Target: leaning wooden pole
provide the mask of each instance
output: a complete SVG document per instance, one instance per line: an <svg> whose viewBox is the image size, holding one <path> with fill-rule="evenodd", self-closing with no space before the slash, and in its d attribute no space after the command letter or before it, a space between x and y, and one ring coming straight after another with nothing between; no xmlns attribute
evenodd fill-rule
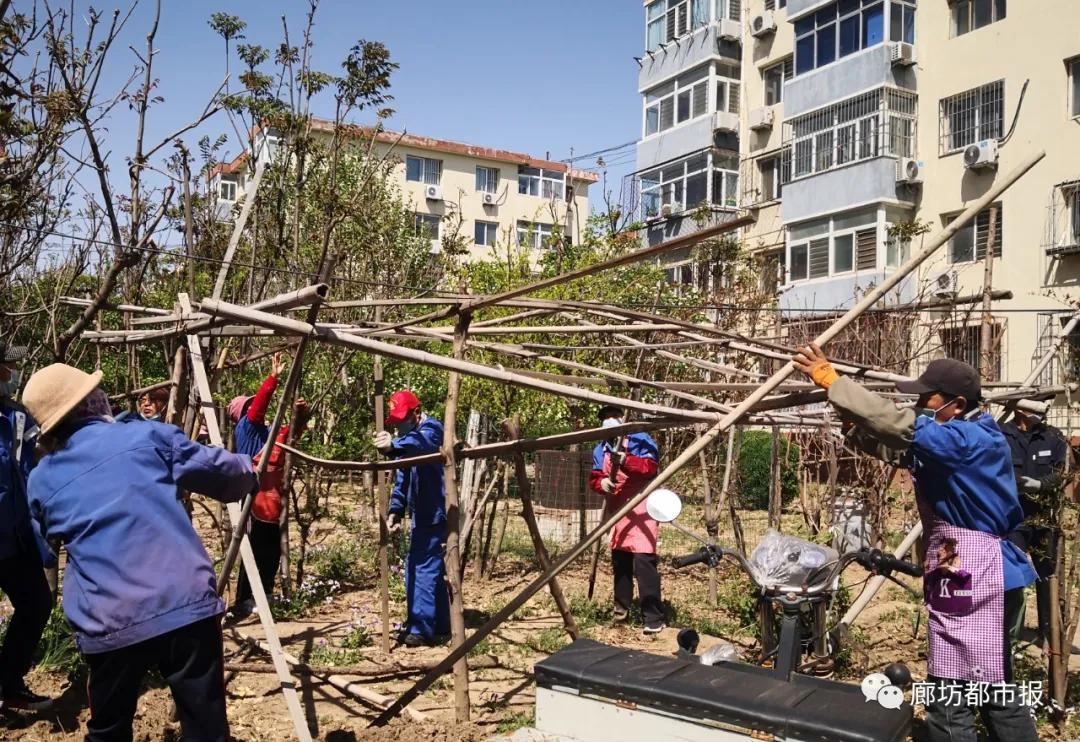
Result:
<svg viewBox="0 0 1080 742"><path fill-rule="evenodd" d="M450 594L451 643L455 651L465 644L464 602L462 584L460 541L461 518L455 449L457 441L456 420L461 377L459 373L453 371L449 376L445 410L443 447L445 501L447 525L445 556L445 577ZM462 652L453 666L454 670L455 717L458 722L468 722L470 717L469 681L467 655ZM471 312L464 312L459 315L455 328L453 353L455 359L461 360L464 354Z"/></svg>
<svg viewBox="0 0 1080 742"><path fill-rule="evenodd" d="M380 609L381 629L380 646L383 652L387 653L391 650L390 635L389 591L389 551L390 537L387 522L389 502L388 489L388 478L385 472L377 472L373 478L373 484L376 494L375 499L378 504L377 514L379 533L378 552ZM385 428L384 383L382 358L376 354L373 363L374 403L376 432L383 432ZM376 322L381 320L382 306L375 309Z"/></svg>
<svg viewBox="0 0 1080 742"><path fill-rule="evenodd" d="M692 460L720 434L735 424L758 402L774 390L794 372L794 365L789 361L666 467L637 495L633 497L596 528L554 565L550 571L534 580L483 625L474 632L463 645L453 650L437 667L422 678L372 723L373 727L385 725L437 679L445 669L464 656L478 643L514 613L564 569L579 558L605 532L612 527ZM921 250L906 262L815 339L818 345L825 345L906 278L984 208L998 197L1046 155L1041 151L1028 159L967 208Z"/></svg>
<svg viewBox="0 0 1080 742"><path fill-rule="evenodd" d="M531 483L528 477L524 455L517 450L513 455L514 470L522 506L522 516L525 522L542 570L546 573L551 570L551 561L539 529L533 508L531 497ZM549 589L563 620L567 632L571 639L578 639L579 630L573 617L571 609L559 582L554 577L549 584ZM516 415L505 423L506 436L515 439L520 437L520 422Z"/></svg>

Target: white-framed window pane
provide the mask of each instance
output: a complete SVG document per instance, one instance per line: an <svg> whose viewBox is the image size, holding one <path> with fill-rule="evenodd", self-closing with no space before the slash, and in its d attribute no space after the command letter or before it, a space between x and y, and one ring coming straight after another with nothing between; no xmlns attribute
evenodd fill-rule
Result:
<svg viewBox="0 0 1080 742"><path fill-rule="evenodd" d="M1070 218L1071 244L1080 245L1080 187L1072 190L1068 197Z"/></svg>
<svg viewBox="0 0 1080 742"><path fill-rule="evenodd" d="M219 199L227 201L235 201L237 186L235 181L229 180L221 180L219 184Z"/></svg>
<svg viewBox="0 0 1080 742"><path fill-rule="evenodd" d="M498 191L499 169L495 168L479 166L476 169L476 190L481 192L490 193L494 193Z"/></svg>
<svg viewBox="0 0 1080 742"><path fill-rule="evenodd" d="M417 236L425 237L431 240L435 240L439 239L440 223L440 217L434 215L422 214L415 214L415 219L414 223Z"/></svg>
<svg viewBox="0 0 1080 742"><path fill-rule="evenodd" d="M1080 57L1071 60L1068 64L1068 71L1070 91L1070 115L1073 117L1080 117Z"/></svg>
<svg viewBox="0 0 1080 742"><path fill-rule="evenodd" d="M474 229L474 241L477 245L488 246L494 246L496 243L498 228L498 224L492 222L476 221Z"/></svg>
<svg viewBox="0 0 1080 742"><path fill-rule="evenodd" d="M646 108L645 127L645 136L654 134L658 132L660 127L660 115L659 104Z"/></svg>
<svg viewBox="0 0 1080 742"><path fill-rule="evenodd" d="M809 243L809 279L825 277L829 275L829 238L813 240Z"/></svg>
<svg viewBox="0 0 1080 742"><path fill-rule="evenodd" d="M974 258L974 224L969 224L954 234L950 244L950 261L954 263L972 261Z"/></svg>
<svg viewBox="0 0 1080 742"><path fill-rule="evenodd" d="M808 244L804 243L790 246L790 261L788 275L788 281L803 280L808 277Z"/></svg>
<svg viewBox="0 0 1080 742"><path fill-rule="evenodd" d="M854 235L850 233L833 237L833 273L841 273L853 270L854 245Z"/></svg>
<svg viewBox="0 0 1080 742"><path fill-rule="evenodd" d="M422 158L411 156L406 156L406 177L408 181L422 182L424 175L424 163Z"/></svg>

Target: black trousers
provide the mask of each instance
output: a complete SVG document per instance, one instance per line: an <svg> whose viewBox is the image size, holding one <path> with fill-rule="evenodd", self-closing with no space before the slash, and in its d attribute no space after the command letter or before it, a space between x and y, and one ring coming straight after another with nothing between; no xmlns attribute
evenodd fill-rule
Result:
<svg viewBox="0 0 1080 742"><path fill-rule="evenodd" d="M928 676L927 682L935 684L935 701L926 704L926 726L930 742L978 742L974 713L979 712L992 742L1038 742L1035 724L1028 708L1020 704L1018 692L1009 702L1000 696L978 706L942 701L943 689L956 684L966 687L965 683ZM1013 682L1011 629L1015 624L1023 607L1023 587L1005 591L1003 643L1005 682L1009 684Z"/></svg>
<svg viewBox="0 0 1080 742"><path fill-rule="evenodd" d="M658 558L656 554L644 554L618 550L612 550L612 559L614 578L614 599L617 606L624 611L629 612L633 597L633 584L636 576L643 619L646 626L656 626L663 623L665 617L661 602L661 586L658 568Z"/></svg>
<svg viewBox="0 0 1080 742"><path fill-rule="evenodd" d="M281 527L276 523L268 523L252 518L250 522L251 528L248 536L259 572L261 583L269 600L273 595L275 578L279 567L281 555ZM241 567L237 591L236 602L242 602L252 598L251 586L245 569Z"/></svg>
<svg viewBox="0 0 1080 742"><path fill-rule="evenodd" d="M91 714L86 742L129 742L133 736L132 725L143 678L148 668L157 667L170 686L185 742L226 742L229 738L225 704L225 689L223 671L223 648L219 616L213 616L146 641L116 650L85 656L90 668L88 691Z"/></svg>
<svg viewBox="0 0 1080 742"><path fill-rule="evenodd" d="M52 598L40 557L37 553L23 553L0 561L0 588L8 597L14 609L0 653L0 687L19 688L32 664L33 656L51 612Z"/></svg>

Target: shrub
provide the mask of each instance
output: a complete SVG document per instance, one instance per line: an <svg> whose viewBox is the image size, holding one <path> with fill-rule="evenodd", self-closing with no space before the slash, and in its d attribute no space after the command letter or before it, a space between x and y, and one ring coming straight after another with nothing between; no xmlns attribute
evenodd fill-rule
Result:
<svg viewBox="0 0 1080 742"><path fill-rule="evenodd" d="M63 613L59 600L53 608L38 645L36 656L38 667L45 670L62 672L70 677L78 674L87 668L84 659L77 649L74 634Z"/></svg>
<svg viewBox="0 0 1080 742"><path fill-rule="evenodd" d="M771 475L772 434L768 431L752 430L745 432L739 454L737 494L741 506L753 509L768 510ZM785 504L791 501L798 492L798 476L797 471L800 455L800 447L782 436L780 441L779 450L781 458L781 501Z"/></svg>

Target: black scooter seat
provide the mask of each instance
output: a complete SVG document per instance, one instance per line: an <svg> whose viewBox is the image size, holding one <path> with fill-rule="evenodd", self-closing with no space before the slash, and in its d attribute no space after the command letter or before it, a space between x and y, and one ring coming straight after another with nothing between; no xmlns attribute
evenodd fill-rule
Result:
<svg viewBox="0 0 1080 742"><path fill-rule="evenodd" d="M725 663L713 666L614 647L581 638L534 666L537 685L544 688L568 688L578 693L648 707L694 719L704 719L788 738L826 742L902 742L909 734L913 710L907 702L900 709L887 709L875 702L865 702L860 686L798 675L789 682L772 677L770 670L740 663Z"/></svg>

